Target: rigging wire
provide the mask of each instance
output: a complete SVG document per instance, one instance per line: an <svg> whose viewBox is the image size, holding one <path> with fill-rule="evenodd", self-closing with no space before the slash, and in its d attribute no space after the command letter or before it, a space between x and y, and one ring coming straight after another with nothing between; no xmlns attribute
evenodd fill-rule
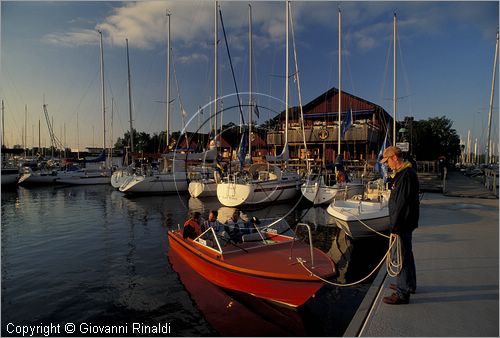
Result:
<svg viewBox="0 0 500 338"><path fill-rule="evenodd" d="M243 112L241 106L241 101L238 88L237 85L234 69L231 56L227 39L227 37L223 20L222 12L219 8L219 14L222 28L226 46L226 50L228 55L233 80L236 92L239 108L241 120L244 125L245 121Z"/></svg>

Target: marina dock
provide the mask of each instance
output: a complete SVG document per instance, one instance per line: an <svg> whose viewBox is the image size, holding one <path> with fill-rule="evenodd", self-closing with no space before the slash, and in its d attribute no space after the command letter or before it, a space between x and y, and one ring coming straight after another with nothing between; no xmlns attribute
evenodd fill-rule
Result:
<svg viewBox="0 0 500 338"><path fill-rule="evenodd" d="M435 193L426 193L421 202L421 215L419 228L415 230L413 237L413 247L417 272L417 293L411 296L409 305L389 305L382 302L382 298L392 293L388 286L394 279L387 275L385 267L381 269L343 336L499 336L499 202L481 183L453 171L448 177L445 194Z"/></svg>

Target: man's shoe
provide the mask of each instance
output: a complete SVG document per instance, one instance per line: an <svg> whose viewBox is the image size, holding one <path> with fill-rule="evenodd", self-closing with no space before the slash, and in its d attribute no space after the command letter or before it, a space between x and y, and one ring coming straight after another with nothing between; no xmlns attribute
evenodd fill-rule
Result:
<svg viewBox="0 0 500 338"><path fill-rule="evenodd" d="M391 304L395 305L402 304L407 304L409 303L409 299L404 299L400 297L397 293L394 293L390 296L388 296L383 298L383 302L387 304Z"/></svg>
<svg viewBox="0 0 500 338"><path fill-rule="evenodd" d="M393 290L397 290L397 285L393 283L390 283L389 286L389 288ZM415 294L416 291L414 290L410 290L411 295L412 294Z"/></svg>

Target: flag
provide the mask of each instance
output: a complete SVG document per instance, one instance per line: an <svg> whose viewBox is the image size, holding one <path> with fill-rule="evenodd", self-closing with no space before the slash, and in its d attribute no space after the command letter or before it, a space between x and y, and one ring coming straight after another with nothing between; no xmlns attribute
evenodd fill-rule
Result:
<svg viewBox="0 0 500 338"><path fill-rule="evenodd" d="M243 133L241 138L239 147L238 158L240 162L240 170L243 170L244 162L246 156L246 152L248 143L248 137L246 132L244 133Z"/></svg>
<svg viewBox="0 0 500 338"><path fill-rule="evenodd" d="M387 165L384 165L380 164L380 161L383 157L383 155L385 148L389 145L387 144L388 140L388 136L389 128L387 128L386 134L380 150L377 156L376 162L374 166L374 171L379 172L379 173L386 183L387 179L388 173Z"/></svg>
<svg viewBox="0 0 500 338"><path fill-rule="evenodd" d="M348 112L346 114L346 118L342 121L341 126L341 139L343 140L345 136L345 132L352 126L352 118L353 120L352 113L353 115L351 107Z"/></svg>
<svg viewBox="0 0 500 338"><path fill-rule="evenodd" d="M254 106L254 113L257 117L258 118L260 117L260 113L258 107L258 106L256 103Z"/></svg>

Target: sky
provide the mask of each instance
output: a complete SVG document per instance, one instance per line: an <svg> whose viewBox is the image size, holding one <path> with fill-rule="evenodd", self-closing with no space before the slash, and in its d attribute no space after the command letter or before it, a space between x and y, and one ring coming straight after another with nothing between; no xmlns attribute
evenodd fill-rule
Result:
<svg viewBox="0 0 500 338"><path fill-rule="evenodd" d="M103 145L103 115L101 105L99 29L103 35L106 129L107 145L129 129L129 112L125 39L129 39L133 125L136 130L154 134L166 129L166 74L167 10L170 14L171 40L171 131L183 129L207 132L214 93L214 0L174 0L129 2L107 1L1 1L0 97L5 105L5 142L7 146L22 144L25 133L27 146L38 146L38 125L40 120L42 146L50 146L50 140L42 106L44 101L56 135L65 145L72 148ZM289 106L299 104L299 84L302 103L306 104L332 87L338 87L338 9L342 11L342 72L341 89L381 106L393 115L393 14L397 14L397 121L411 115L417 120L444 116L450 119L459 136L466 142L469 129L473 140L478 139L479 153L485 144L499 13L498 1L400 1L291 1L290 48L290 74L295 73L294 40L299 74L291 77ZM257 104L264 107L255 123L261 123L285 108L285 3L281 1L219 1L228 44L219 21L218 66L218 89L224 109L223 122L240 122L240 112L235 108L236 92L227 51L228 46L239 93L249 92L248 10L252 7L252 91ZM491 138L498 144L498 79L496 80ZM241 93L241 101L248 102L248 95Z"/></svg>

